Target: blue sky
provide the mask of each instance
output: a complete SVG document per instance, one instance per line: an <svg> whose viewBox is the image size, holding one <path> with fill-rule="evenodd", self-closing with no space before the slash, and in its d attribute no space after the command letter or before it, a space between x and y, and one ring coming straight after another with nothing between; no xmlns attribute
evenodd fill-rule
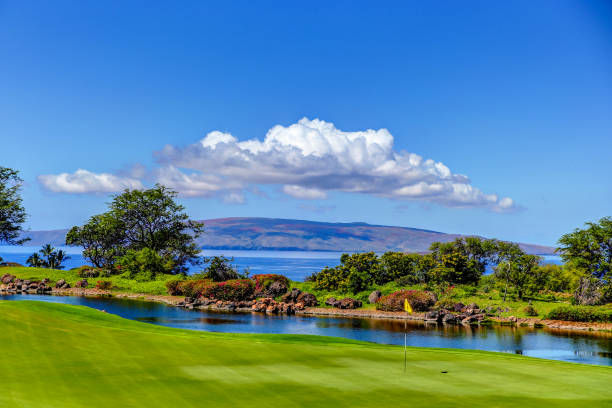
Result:
<svg viewBox="0 0 612 408"><path fill-rule="evenodd" d="M192 217L261 216L400 225L553 245L561 233L612 213L612 4L606 1L491 1L381 2L216 2L30 2L0 1L0 165L19 169L26 183L23 194L31 229L63 228L83 222L90 215L103 211L111 190L163 181L182 193L182 200Z"/></svg>

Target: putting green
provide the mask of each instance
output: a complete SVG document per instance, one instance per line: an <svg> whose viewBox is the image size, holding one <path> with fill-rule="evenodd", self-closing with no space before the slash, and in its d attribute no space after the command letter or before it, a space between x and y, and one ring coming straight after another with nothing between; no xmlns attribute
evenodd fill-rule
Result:
<svg viewBox="0 0 612 408"><path fill-rule="evenodd" d="M372 407L449 407L458 406L481 407L545 407L612 406L612 368L543 360L507 354L463 350L408 348L407 374L403 374L403 351L402 347L381 345L318 336L221 334L173 329L131 321L84 307L30 301L0 301L0 407L301 407Z"/></svg>

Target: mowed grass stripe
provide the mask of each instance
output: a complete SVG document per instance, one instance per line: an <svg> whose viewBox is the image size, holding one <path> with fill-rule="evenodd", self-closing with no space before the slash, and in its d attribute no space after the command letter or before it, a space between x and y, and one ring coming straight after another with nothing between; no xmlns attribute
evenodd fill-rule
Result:
<svg viewBox="0 0 612 408"><path fill-rule="evenodd" d="M385 406L445 406L498 407L511 406L589 407L612 406L612 368L543 360L507 354L460 350L408 348L408 372L403 375L403 348L327 337L295 335L256 335L200 332L168 328L127 320L84 307L40 302L0 301L0 349L4 351L0 364L0 407L153 407L320 406L340 407Z"/></svg>

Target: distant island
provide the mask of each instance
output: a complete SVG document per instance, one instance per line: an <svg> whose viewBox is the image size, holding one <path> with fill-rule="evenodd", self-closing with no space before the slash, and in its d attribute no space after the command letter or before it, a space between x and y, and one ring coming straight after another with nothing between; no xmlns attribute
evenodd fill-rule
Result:
<svg viewBox="0 0 612 408"><path fill-rule="evenodd" d="M351 223L333 223L302 220L252 217L234 217L204 220L206 233L195 242L203 249L247 250L289 250L355 252L371 251L378 252L392 251L415 252L427 252L431 243L436 241L447 242L466 235L451 234L429 230L405 227L376 225L359 222ZM30 231L23 235L32 239L26 244L38 246L48 243L57 246L64 245L67 229L42 231ZM529 254L550 255L554 254L554 248L535 244L520 243L520 247Z"/></svg>

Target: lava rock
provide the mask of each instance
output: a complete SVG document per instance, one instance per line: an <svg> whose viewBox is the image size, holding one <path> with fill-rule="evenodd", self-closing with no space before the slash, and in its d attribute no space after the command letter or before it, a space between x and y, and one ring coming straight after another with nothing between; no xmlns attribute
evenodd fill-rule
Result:
<svg viewBox="0 0 612 408"><path fill-rule="evenodd" d="M296 303L297 301L298 296L302 293L301 290L297 289L298 288L293 288L290 292L286 293L282 298L282 301L286 303Z"/></svg>
<svg viewBox="0 0 612 408"><path fill-rule="evenodd" d="M87 288L88 284L88 283L87 279L83 279L81 280L76 282L75 285L76 288Z"/></svg>
<svg viewBox="0 0 612 408"><path fill-rule="evenodd" d="M264 295L268 297L275 297L280 296L286 293L288 289L284 282L278 281L274 281L276 282L271 283L266 290L265 289Z"/></svg>
<svg viewBox="0 0 612 408"><path fill-rule="evenodd" d="M456 324L457 322L457 317L451 313L447 313L449 314L445 314L442 318L442 322L446 324Z"/></svg>
<svg viewBox="0 0 612 408"><path fill-rule="evenodd" d="M296 299L296 303L302 303L307 307L313 307L318 305L318 301L315 295L308 293L300 293Z"/></svg>
<svg viewBox="0 0 612 408"><path fill-rule="evenodd" d="M457 312L462 312L465 307L465 305L463 303L459 302L453 306L454 311Z"/></svg>
<svg viewBox="0 0 612 408"><path fill-rule="evenodd" d="M340 302L333 297L329 297L331 298L326 299L325 304L326 305L334 307Z"/></svg>
<svg viewBox="0 0 612 408"><path fill-rule="evenodd" d="M63 279L61 279L57 281L54 288L61 289L69 288L71 286Z"/></svg>
<svg viewBox="0 0 612 408"><path fill-rule="evenodd" d="M442 320L442 316L439 311L430 311L425 314L425 321L435 321L437 322Z"/></svg>
<svg viewBox="0 0 612 408"><path fill-rule="evenodd" d="M3 277L0 278L0 282L4 284L8 284L12 283L15 279L16 277L15 275L9 274L8 273L1 276Z"/></svg>
<svg viewBox="0 0 612 408"><path fill-rule="evenodd" d="M342 309L355 309L361 307L362 307L362 302L359 300L354 299L350 298L344 298L337 302L336 306L335 307Z"/></svg>
<svg viewBox="0 0 612 408"><path fill-rule="evenodd" d="M379 300L382 295L381 291L379 290L374 290L368 297L368 302L371 304L375 304Z"/></svg>

